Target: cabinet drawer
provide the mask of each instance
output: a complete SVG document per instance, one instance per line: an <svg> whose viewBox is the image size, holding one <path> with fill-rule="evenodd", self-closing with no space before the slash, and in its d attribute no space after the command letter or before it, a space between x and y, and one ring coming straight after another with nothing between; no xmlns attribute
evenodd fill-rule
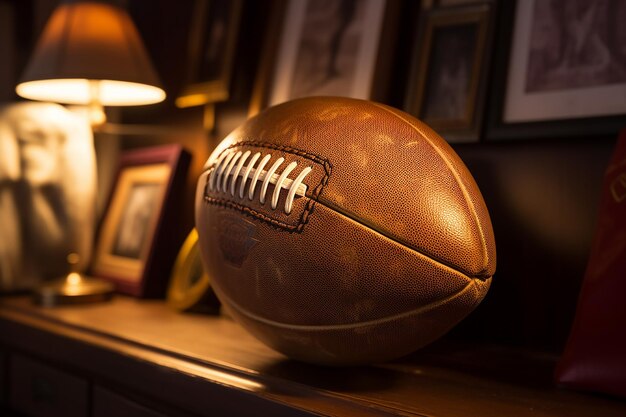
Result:
<svg viewBox="0 0 626 417"><path fill-rule="evenodd" d="M86 381L41 363L19 355L13 355L10 359L10 392L9 399L11 408L32 417L62 416L67 417L86 417L88 413L88 397L89 385Z"/></svg>
<svg viewBox="0 0 626 417"><path fill-rule="evenodd" d="M93 407L93 417L109 417L113 416L118 417L167 417L163 414L159 413L144 406L136 403L122 396L97 386L94 388Z"/></svg>

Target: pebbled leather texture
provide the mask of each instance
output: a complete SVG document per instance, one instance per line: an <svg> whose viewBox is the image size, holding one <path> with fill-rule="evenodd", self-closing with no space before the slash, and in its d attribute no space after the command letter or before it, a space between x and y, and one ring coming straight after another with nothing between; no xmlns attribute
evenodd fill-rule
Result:
<svg viewBox="0 0 626 417"><path fill-rule="evenodd" d="M496 265L495 242L487 208L469 171L448 144L422 122L402 112L377 103L347 98L317 97L296 100L270 108L236 129L216 148L199 180L196 198L196 221L203 258L216 292L231 314L261 340L291 357L309 362L338 365L387 360L409 353L441 336L473 310L488 290ZM270 155L265 171L280 157L285 160L276 170L277 177L293 161L297 165L287 177L292 181L306 166L313 169L304 179L306 194L295 198L289 215L284 209L289 187L279 189L276 209L269 204L276 185L269 183L262 203L261 180L257 180L252 200L248 196L251 178L241 187L243 175L234 176L238 163L225 164L226 156L247 153L253 155ZM247 160L238 171L246 171Z"/></svg>

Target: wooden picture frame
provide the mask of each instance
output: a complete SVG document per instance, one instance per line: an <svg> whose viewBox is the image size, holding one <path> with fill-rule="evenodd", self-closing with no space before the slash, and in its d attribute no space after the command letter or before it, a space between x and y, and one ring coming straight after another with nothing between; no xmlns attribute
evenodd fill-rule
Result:
<svg viewBox="0 0 626 417"><path fill-rule="evenodd" d="M626 32L620 29L623 25L618 16L626 15L626 5L619 2L611 3L619 10L607 10L608 4L584 3L578 11L569 9L577 5L564 2L559 9L559 13L575 13L575 17L546 12L547 2L530 1L518 1L516 5L509 2L502 2L502 14L498 31L498 44L487 137L491 139L546 138L593 136L614 136L626 123L626 54L618 46L626 43ZM588 57L594 56L593 50L603 50L605 64L595 67L601 59L578 59L582 54ZM569 47L574 44L568 36L568 28L572 30L571 36L586 34L578 48Z"/></svg>
<svg viewBox="0 0 626 417"><path fill-rule="evenodd" d="M483 4L474 6L431 10L426 12L424 16L419 53L415 58L411 67L408 93L405 100L405 110L429 125L450 142L471 142L478 141L481 135L486 84L491 54L491 4Z"/></svg>
<svg viewBox="0 0 626 417"><path fill-rule="evenodd" d="M363 0L359 2L348 2L346 9L341 9L343 2L317 2L313 0L295 0L290 2L280 1L275 2L264 49L264 59L260 67L249 111L250 117L268 106L300 97L319 95L345 96L383 101L387 93L394 45L397 33L394 23L398 20L399 3L392 0Z"/></svg>
<svg viewBox="0 0 626 417"><path fill-rule="evenodd" d="M230 86L240 24L242 17L243 0L195 0L190 30L188 53L188 84L176 100L176 105L181 108L210 104L228 100L230 96Z"/></svg>
<svg viewBox="0 0 626 417"><path fill-rule="evenodd" d="M91 273L115 283L116 291L140 297L159 297L164 294L169 274L179 243L175 237L179 234L175 230L176 221L180 213L181 195L191 156L178 145L166 145L155 147L127 151L122 154L116 179L113 186L108 205L103 217L97 239Z"/></svg>

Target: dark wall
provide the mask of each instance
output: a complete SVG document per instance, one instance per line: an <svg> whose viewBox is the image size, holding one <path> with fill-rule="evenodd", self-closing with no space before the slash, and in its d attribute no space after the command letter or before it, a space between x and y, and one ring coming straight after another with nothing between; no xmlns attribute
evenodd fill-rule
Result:
<svg viewBox="0 0 626 417"><path fill-rule="evenodd" d="M465 162L476 179L490 211L496 239L498 264L491 289L484 302L467 321L456 330L456 336L466 337L531 346L559 351L566 339L574 313L595 226L603 175L611 154L614 139L599 139L590 138L582 140L514 141L457 146L456 150Z"/></svg>
<svg viewBox="0 0 626 417"><path fill-rule="evenodd" d="M7 102L16 100L15 87L17 81L29 55L32 42L34 36L34 6L32 2L28 1L0 0L0 102Z"/></svg>

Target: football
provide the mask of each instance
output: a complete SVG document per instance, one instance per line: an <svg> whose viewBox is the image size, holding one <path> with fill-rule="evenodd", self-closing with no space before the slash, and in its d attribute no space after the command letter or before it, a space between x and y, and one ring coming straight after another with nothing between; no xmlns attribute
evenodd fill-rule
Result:
<svg viewBox="0 0 626 417"><path fill-rule="evenodd" d="M442 336L480 304L488 290L496 265L495 241L487 208L472 175L452 148L428 126L408 114L382 104L349 98L316 97L295 100L269 108L234 130L216 148L207 161L197 186L195 214L201 255L214 290L230 315L261 341L292 358L306 362L330 365L350 365L384 361L406 355Z"/></svg>

